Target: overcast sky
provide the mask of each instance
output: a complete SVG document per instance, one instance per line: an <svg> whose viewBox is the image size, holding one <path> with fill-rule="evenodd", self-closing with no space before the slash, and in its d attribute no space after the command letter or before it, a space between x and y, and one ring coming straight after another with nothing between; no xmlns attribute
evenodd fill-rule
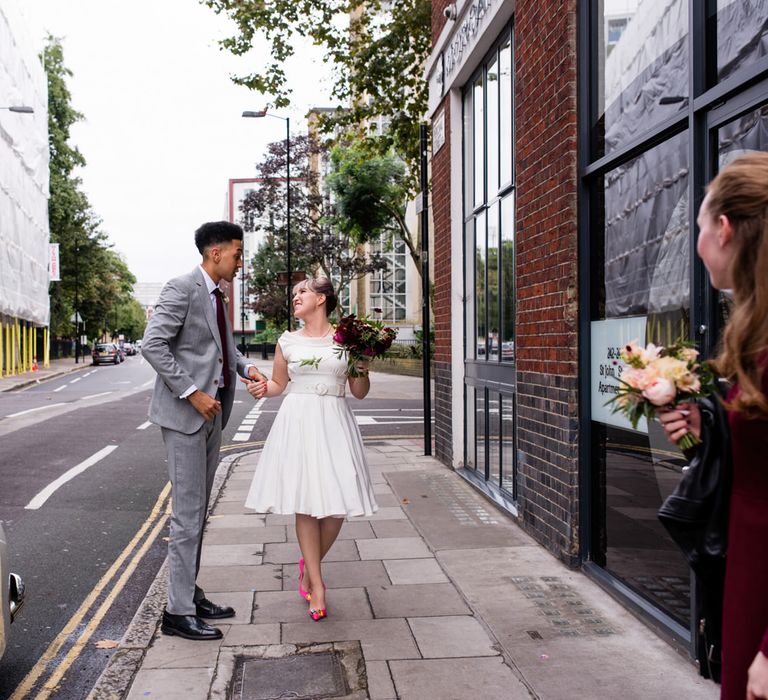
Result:
<svg viewBox="0 0 768 700"><path fill-rule="evenodd" d="M23 0L19 1L38 51L47 32L64 39L65 63L75 73L69 83L75 106L87 119L73 129L72 138L88 162L80 174L91 203L116 249L124 256L139 282L163 282L192 268L200 260L191 236L200 222L223 219L228 178L250 177L266 143L284 138L285 124L276 119L242 119L243 109L262 109L268 99L232 83L229 75L250 73L266 61L266 47L241 60L218 49L217 40L231 34L229 22L194 0ZM311 106L330 106L330 81L319 50L304 45L288 68L289 83L294 89L292 106L279 114L290 116L293 133L305 129L304 115Z"/></svg>

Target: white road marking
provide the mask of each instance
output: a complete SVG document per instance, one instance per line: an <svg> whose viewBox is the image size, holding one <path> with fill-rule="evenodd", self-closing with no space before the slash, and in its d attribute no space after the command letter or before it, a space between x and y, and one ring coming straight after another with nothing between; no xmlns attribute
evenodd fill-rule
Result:
<svg viewBox="0 0 768 700"><path fill-rule="evenodd" d="M30 409L7 415L6 418L11 418L50 408L54 407L63 406L67 404L61 403L55 403Z"/></svg>
<svg viewBox="0 0 768 700"><path fill-rule="evenodd" d="M25 509L35 510L40 508L50 497L57 490L66 483L113 452L119 446L115 445L111 445L104 448L76 466L67 471L37 494L25 507Z"/></svg>
<svg viewBox="0 0 768 700"><path fill-rule="evenodd" d="M67 384L63 385L54 390L54 393L58 392L66 388Z"/></svg>
<svg viewBox="0 0 768 700"><path fill-rule="evenodd" d="M147 387L153 384L154 384L154 380L150 380L141 385L142 389L144 387Z"/></svg>
<svg viewBox="0 0 768 700"><path fill-rule="evenodd" d="M153 424L149 421L146 422L137 427L137 430L144 430L151 426Z"/></svg>
<svg viewBox="0 0 768 700"><path fill-rule="evenodd" d="M70 380L70 384L73 384L79 382L84 377L80 377L76 378L71 381Z"/></svg>
<svg viewBox="0 0 768 700"><path fill-rule="evenodd" d="M85 396L81 398L81 400L85 400L102 397L103 396L109 395L114 392L110 391L106 391L108 392L97 393L97 394Z"/></svg>
<svg viewBox="0 0 768 700"><path fill-rule="evenodd" d="M233 442L244 442L249 440L251 433L238 432L232 438Z"/></svg>
<svg viewBox="0 0 768 700"><path fill-rule="evenodd" d="M383 426L398 425L416 425L421 423L423 419L413 418L405 420L378 420L373 416L358 416L354 416L358 425L379 425Z"/></svg>

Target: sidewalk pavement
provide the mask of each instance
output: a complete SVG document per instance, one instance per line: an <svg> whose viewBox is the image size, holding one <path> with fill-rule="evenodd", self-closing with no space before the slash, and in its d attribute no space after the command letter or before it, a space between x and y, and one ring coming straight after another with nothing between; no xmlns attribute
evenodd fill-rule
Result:
<svg viewBox="0 0 768 700"><path fill-rule="evenodd" d="M227 700L234 698L318 697L431 700L544 698L548 699L718 698L718 687L700 678L693 665L584 575L565 567L451 469L423 453L423 441L415 439L371 439L365 445L380 510L372 517L348 519L324 563L329 617L317 623L308 618L306 602L297 594L297 546L292 516L253 514L242 505L260 456L259 450L222 460L203 546L200 582L213 601L234 606L238 615L219 624L225 638L216 642L194 642L160 634L157 623L165 602L166 571L164 566L89 699ZM374 375L372 393L420 392L420 380ZM340 661L334 665L302 675L300 664L328 660L329 651Z"/></svg>
<svg viewBox="0 0 768 700"><path fill-rule="evenodd" d="M76 363L73 357L50 360L50 365L47 369L40 364L38 372L28 371L18 375L0 377L0 392L9 391L22 388L49 379L83 369L91 367L91 360L89 356Z"/></svg>

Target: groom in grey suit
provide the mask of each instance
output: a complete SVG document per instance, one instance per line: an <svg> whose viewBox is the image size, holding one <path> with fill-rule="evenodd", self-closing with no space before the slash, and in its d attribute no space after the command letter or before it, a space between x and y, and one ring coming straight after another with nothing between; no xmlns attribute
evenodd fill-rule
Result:
<svg viewBox="0 0 768 700"><path fill-rule="evenodd" d="M172 486L172 512L168 550L169 568L168 601L161 628L164 633L196 640L221 639L221 631L201 619L222 619L235 615L233 608L212 603L197 584L203 531L214 477L218 465L222 431L231 412L238 375L254 380L263 379L254 366L247 364L235 347L219 282L223 279L231 282L242 265L243 231L239 226L223 221L203 224L195 233L195 243L203 258L201 266L165 284L144 335L141 354L158 373L148 414L150 420L161 427L167 451L169 476Z"/></svg>

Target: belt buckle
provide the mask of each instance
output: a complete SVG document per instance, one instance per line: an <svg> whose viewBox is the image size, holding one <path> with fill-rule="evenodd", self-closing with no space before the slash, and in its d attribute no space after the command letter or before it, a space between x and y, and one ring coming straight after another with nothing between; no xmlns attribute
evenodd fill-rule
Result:
<svg viewBox="0 0 768 700"><path fill-rule="evenodd" d="M314 390L317 395L323 396L327 394L329 390L328 385L322 382L319 382L314 385Z"/></svg>

